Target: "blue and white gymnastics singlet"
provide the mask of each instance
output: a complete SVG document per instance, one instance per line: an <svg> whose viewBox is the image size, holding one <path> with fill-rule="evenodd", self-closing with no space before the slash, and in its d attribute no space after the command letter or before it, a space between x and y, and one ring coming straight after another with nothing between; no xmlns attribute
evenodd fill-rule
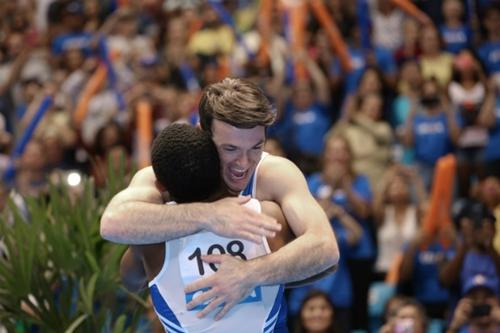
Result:
<svg viewBox="0 0 500 333"><path fill-rule="evenodd" d="M270 250L264 237L264 244L256 244L246 240L221 237L210 232L201 232L165 243L165 260L161 271L149 284L150 291L155 311L164 327L169 333L214 332L221 333L228 332L254 333L259 332L270 333L275 331L275 327L285 327L282 303L283 299L283 286L257 286L250 295L234 307L219 321L212 320L217 310L200 319L195 316L203 306L187 311L186 304L201 290L191 294L184 294L185 286L199 279L213 274L217 268L214 264L204 263L201 259L201 255L212 254L229 254L245 260L268 254ZM257 200L253 199L246 204L251 208L260 211L260 204Z"/></svg>

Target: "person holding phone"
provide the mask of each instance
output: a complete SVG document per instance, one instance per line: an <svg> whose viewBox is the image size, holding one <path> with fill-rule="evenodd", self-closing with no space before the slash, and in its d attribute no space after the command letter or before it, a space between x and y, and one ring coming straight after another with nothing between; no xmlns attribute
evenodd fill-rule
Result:
<svg viewBox="0 0 500 333"><path fill-rule="evenodd" d="M447 333L453 333L458 332L463 333L467 332L482 333L492 333L500 332L500 306L498 296L499 283L498 279L488 275L477 274L469 279L464 286L463 292L464 296L460 300L454 312L452 320L448 328Z"/></svg>

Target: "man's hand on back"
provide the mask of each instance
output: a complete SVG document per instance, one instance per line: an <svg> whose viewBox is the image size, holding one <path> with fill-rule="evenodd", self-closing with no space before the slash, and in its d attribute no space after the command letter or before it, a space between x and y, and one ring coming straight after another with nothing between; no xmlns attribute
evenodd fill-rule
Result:
<svg viewBox="0 0 500 333"><path fill-rule="evenodd" d="M211 217L205 227L205 229L214 233L220 236L231 238L240 238L249 240L258 244L262 243L262 236L267 237L274 237L277 232L281 230L281 225L275 219L244 206L244 204L250 200L249 196L241 197L230 197L222 199L210 204L211 211L209 213Z"/></svg>
<svg viewBox="0 0 500 333"><path fill-rule="evenodd" d="M200 318L204 317L214 310L219 309L214 318L216 320L221 319L231 308L250 294L255 286L251 278L247 266L249 263L238 258L228 255L209 255L201 257L204 262L216 264L218 268L217 272L205 278L200 279L186 286L185 292L190 293L202 289L208 288L208 290L195 298L187 304L187 308L191 309L197 306L208 302L207 306L196 315Z"/></svg>

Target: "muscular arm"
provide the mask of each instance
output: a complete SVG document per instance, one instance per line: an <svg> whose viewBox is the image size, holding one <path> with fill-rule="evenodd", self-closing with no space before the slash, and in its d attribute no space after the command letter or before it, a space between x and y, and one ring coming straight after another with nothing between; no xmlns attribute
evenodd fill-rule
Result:
<svg viewBox="0 0 500 333"><path fill-rule="evenodd" d="M188 235L202 230L201 219L204 204L172 205L165 205L160 192L155 185L155 177L151 166L137 172L127 188L115 195L106 208L101 219L100 231L103 238L118 243L139 244L156 243Z"/></svg>
<svg viewBox="0 0 500 333"><path fill-rule="evenodd" d="M275 220L264 215L242 206L249 198L227 198L211 203L195 203L175 205L165 205L160 192L156 186L154 172L150 166L137 172L129 186L114 197L107 206L101 219L100 231L103 238L117 243L134 244L144 244L159 243L192 234L202 230L208 230L225 237L232 237L243 238L259 243L262 236L270 236L281 229Z"/></svg>
<svg viewBox="0 0 500 333"><path fill-rule="evenodd" d="M159 274L163 266L165 258L165 243L157 243L159 244L137 245L133 245L129 247L122 257L120 264L120 275L123 283L128 290L132 292L138 292L147 287L149 281Z"/></svg>
<svg viewBox="0 0 500 333"><path fill-rule="evenodd" d="M272 253L277 251L288 243L292 241L296 238L292 233L280 208L276 203L268 201L262 201L261 204L262 210L265 214L275 218L282 226L281 231L273 238L267 238ZM291 282L285 285L288 288L293 288L303 286L313 282L322 278L332 273L337 269L338 265L334 265L317 274L305 279L299 281Z"/></svg>
<svg viewBox="0 0 500 333"><path fill-rule="evenodd" d="M278 251L268 256L249 261L252 274L258 284L271 284L286 283L301 280L326 270L338 262L339 254L337 243L333 231L323 210L309 192L305 179L300 171L294 164L287 160L279 157L270 156L264 161L259 174L258 183L263 185L257 189L257 196L277 202L281 207L288 223L297 238Z"/></svg>
<svg viewBox="0 0 500 333"><path fill-rule="evenodd" d="M139 248L135 246L130 246L126 251L122 257L120 264L120 275L122 282L127 289L132 292L137 292L143 289L147 284L147 278L143 263L141 254Z"/></svg>

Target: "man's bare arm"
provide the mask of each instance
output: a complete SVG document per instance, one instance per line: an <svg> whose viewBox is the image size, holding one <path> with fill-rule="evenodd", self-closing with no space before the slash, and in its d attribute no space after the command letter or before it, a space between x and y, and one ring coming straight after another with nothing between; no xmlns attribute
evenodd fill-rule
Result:
<svg viewBox="0 0 500 333"><path fill-rule="evenodd" d="M132 292L138 292L143 289L147 286L147 278L145 270L142 259L140 254L140 250L134 246L130 246L126 251L122 257L120 264L120 275L122 282L127 289Z"/></svg>
<svg viewBox="0 0 500 333"><path fill-rule="evenodd" d="M329 275L335 272L338 268L338 264L336 264L331 266L325 270L319 273L305 279L297 281L287 283L285 286L287 288L297 288L301 287L306 286L316 281L320 280Z"/></svg>
<svg viewBox="0 0 500 333"><path fill-rule="evenodd" d="M194 233L202 229L200 221L196 219L196 204L189 212L184 205L165 205L161 194L155 183L155 177L152 168L148 167L137 172L126 189L114 196L106 208L101 219L100 231L103 238L118 243L139 244L156 243ZM192 219L190 215L195 215Z"/></svg>
<svg viewBox="0 0 500 333"><path fill-rule="evenodd" d="M280 229L280 225L273 219L242 206L249 198L227 198L211 203L198 203L175 205L165 205L161 194L155 184L156 179L151 166L137 172L127 188L115 195L106 208L101 219L100 231L103 238L117 243L134 244L147 244L158 243L192 234L202 230L209 230L221 236L243 238L256 242L261 242L262 236L272 237Z"/></svg>
<svg viewBox="0 0 500 333"><path fill-rule="evenodd" d="M258 199L276 201L280 205L291 229L297 238L274 253L247 261L242 261L227 255L213 255L203 257L204 261L221 265L215 274L197 281L186 287L185 292L192 292L202 288L210 288L210 290L197 297L188 304L188 308L193 307L206 301L212 300L204 310L198 314L202 317L224 303L224 307L218 313L215 318L220 318L251 291L256 285L263 285L284 284L305 279L329 269L338 263L339 255L338 247L333 231L323 210L309 192L305 179L299 169L292 163L285 159L269 156L264 162L258 175L257 184L262 184L257 191Z"/></svg>
<svg viewBox="0 0 500 333"><path fill-rule="evenodd" d="M261 201L262 212L269 216L275 218L282 226L282 228L275 238L267 239L272 253L277 251L288 243L292 241L295 237L290 229L286 220L282 212L280 207L275 203L270 201ZM291 282L286 284L286 288L294 288L303 286L307 285L324 277L336 271L339 265L334 265L317 274L302 280L298 281Z"/></svg>
<svg viewBox="0 0 500 333"><path fill-rule="evenodd" d="M252 272L259 272L260 284L271 284L292 282L302 280L324 271L337 264L339 257L339 251L333 231L326 215L321 207L310 193L302 172L291 162L282 158L270 156L262 166L258 180L262 187L258 189L257 195L277 202L281 207L289 226L297 238L273 254L250 261L253 266Z"/></svg>

